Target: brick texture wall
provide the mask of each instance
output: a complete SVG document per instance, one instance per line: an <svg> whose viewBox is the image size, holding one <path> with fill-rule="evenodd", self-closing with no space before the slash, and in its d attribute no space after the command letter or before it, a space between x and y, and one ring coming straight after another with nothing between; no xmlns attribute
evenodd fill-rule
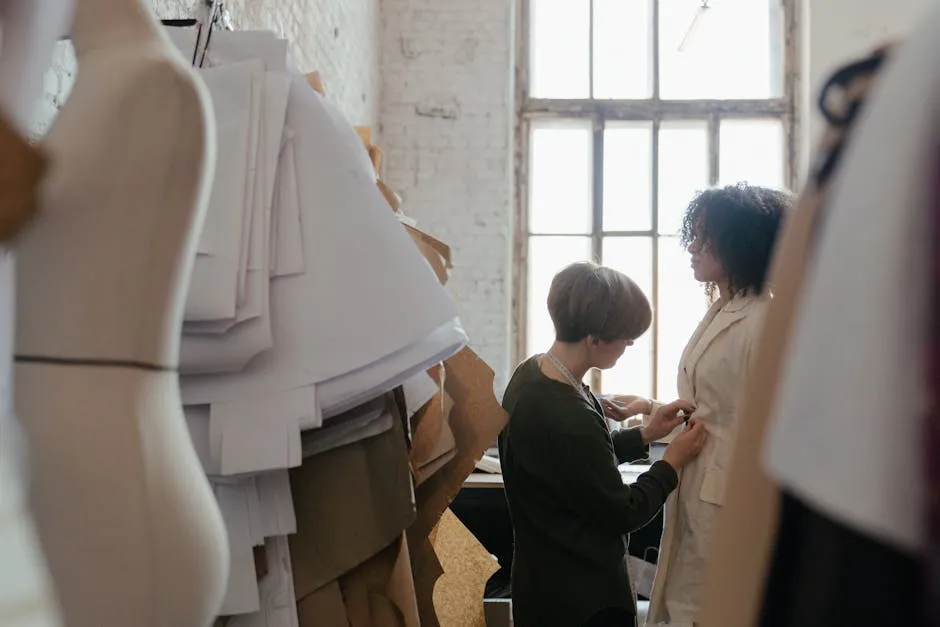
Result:
<svg viewBox="0 0 940 627"><path fill-rule="evenodd" d="M452 246L455 266L449 286L475 350L497 371L497 387L501 387L509 370L512 226L512 132L513 2L506 0L381 0L382 26L382 87L379 125L385 157L385 180L403 196L403 210L417 220L419 226Z"/></svg>
<svg viewBox="0 0 940 627"><path fill-rule="evenodd" d="M238 30L261 29L273 30L289 40L292 60L303 71L319 70L329 96L354 124L373 124L377 122L380 87L379 78L380 39L379 0L229 0L225 2ZM45 131L70 90L76 64L69 43L61 43L58 48L53 66L47 75L44 96L34 129L37 135ZM154 11L159 18L190 17L194 15L195 0L149 0Z"/></svg>

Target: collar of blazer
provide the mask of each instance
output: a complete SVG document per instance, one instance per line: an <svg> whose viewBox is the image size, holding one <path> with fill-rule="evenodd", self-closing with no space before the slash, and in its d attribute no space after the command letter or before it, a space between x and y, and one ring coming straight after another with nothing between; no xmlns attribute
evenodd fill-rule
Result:
<svg viewBox="0 0 940 627"><path fill-rule="evenodd" d="M705 352L716 339L735 324L748 316L763 297L754 295L745 295L737 296L725 304L715 303L695 333L687 351L682 360L681 369L691 383L693 379L692 375L695 367Z"/></svg>

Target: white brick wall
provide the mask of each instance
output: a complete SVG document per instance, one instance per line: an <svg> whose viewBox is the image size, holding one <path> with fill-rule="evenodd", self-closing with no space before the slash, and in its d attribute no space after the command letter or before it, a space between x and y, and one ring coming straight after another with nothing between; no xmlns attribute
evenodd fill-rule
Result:
<svg viewBox="0 0 940 627"><path fill-rule="evenodd" d="M452 246L455 267L449 286L474 347L497 373L497 388L503 385L509 368L511 280L512 208L512 96L513 2L506 0L382 0L382 90L379 123L385 157L384 179L404 197L403 211L418 220L419 226Z"/></svg>
<svg viewBox="0 0 940 627"><path fill-rule="evenodd" d="M379 76L379 0L230 0L225 2L238 30L261 29L273 30L291 42L291 56L301 71L319 70L329 97L354 124L376 124L378 114ZM47 76L44 96L36 122L36 133L42 133L48 127L71 86L75 63L70 44L59 44L54 65ZM195 0L150 0L156 15L161 18L193 17Z"/></svg>

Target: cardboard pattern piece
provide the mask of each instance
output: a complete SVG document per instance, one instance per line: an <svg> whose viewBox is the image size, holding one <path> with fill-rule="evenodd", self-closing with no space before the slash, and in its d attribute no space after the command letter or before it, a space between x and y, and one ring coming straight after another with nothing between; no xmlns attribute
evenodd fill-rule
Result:
<svg viewBox="0 0 940 627"><path fill-rule="evenodd" d="M436 584L444 573L443 568L433 546L433 542L438 528L436 526L431 535L416 546L409 541L416 600L421 627L440 627L440 625L434 604L434 592Z"/></svg>
<svg viewBox="0 0 940 627"><path fill-rule="evenodd" d="M441 411L439 415L431 414L431 416L439 418L437 437L430 447L422 451L423 455L415 464L416 456L412 457L415 486L419 486L442 468L456 456L456 439L450 425L451 414L454 404L450 396L442 389L441 396Z"/></svg>
<svg viewBox="0 0 940 627"><path fill-rule="evenodd" d="M433 545L438 522L488 446L493 442L506 423L508 416L496 400L493 391L494 372L471 349L467 348L444 363L443 393L452 400L453 406L449 413L449 422L455 441L454 450L441 458L443 467L430 463L416 473L416 485L417 520L408 530L408 543L412 553L412 567L422 627L438 627L439 622L432 599L436 584L443 571Z"/></svg>
<svg viewBox="0 0 940 627"><path fill-rule="evenodd" d="M439 392L411 418L412 447L410 453L416 487L433 474L454 456L456 444L454 436L449 424L453 401L443 388L445 376L443 363L427 371L439 388Z"/></svg>
<svg viewBox="0 0 940 627"><path fill-rule="evenodd" d="M405 225L406 230L412 238L421 253L431 266L441 284L445 285L449 277L449 271L453 268L450 249L447 245L426 233L414 227Z"/></svg>
<svg viewBox="0 0 940 627"><path fill-rule="evenodd" d="M450 425L455 437L457 454L451 461L416 489L415 493L418 512L417 519L408 532L412 546L419 545L421 540L428 535L473 470L485 451L496 439L508 420L508 416L496 400L493 392L494 374L491 368L469 348L465 348L456 355L445 361L445 391L453 398L454 406L450 414Z"/></svg>
<svg viewBox="0 0 940 627"><path fill-rule="evenodd" d="M497 562L448 508L439 521L433 546L443 568L444 573L437 582L433 595L434 608L441 626L485 627L483 599L486 582L498 569Z"/></svg>
<svg viewBox="0 0 940 627"><path fill-rule="evenodd" d="M393 211L399 211L401 204L401 199L391 188L380 179L377 182L377 186L385 199ZM372 156L370 152L370 157Z"/></svg>
<svg viewBox="0 0 940 627"><path fill-rule="evenodd" d="M444 413L444 407L442 386L444 375L443 365L439 364L431 368L426 372L437 385L439 390L432 399L419 409L412 417L410 422L411 444L410 456L413 469L416 469L432 460L433 452L437 446L441 436Z"/></svg>
<svg viewBox="0 0 940 627"><path fill-rule="evenodd" d="M381 434L307 458L300 467L291 470L290 478L297 523L297 533L289 537L296 597L300 600L366 561L394 542L415 518L412 483L409 460L401 420L396 418L392 429ZM387 411L399 413L390 393L387 397Z"/></svg>
<svg viewBox="0 0 940 627"><path fill-rule="evenodd" d="M323 85L321 76L319 71L314 71L305 75L306 80L311 87L315 91L322 96L325 97L325 91Z"/></svg>
<svg viewBox="0 0 940 627"><path fill-rule="evenodd" d="M381 171L383 160L383 152L378 146L370 144L367 148L370 158L371 159L377 176L379 176Z"/></svg>
<svg viewBox="0 0 940 627"><path fill-rule="evenodd" d="M340 585L350 627L423 627L419 619L409 548L403 532L393 543L365 562L340 578Z"/></svg>
<svg viewBox="0 0 940 627"><path fill-rule="evenodd" d="M349 627L349 621L340 586L337 580L322 587L297 601L298 627Z"/></svg>
<svg viewBox="0 0 940 627"><path fill-rule="evenodd" d="M365 147L368 148L372 144L371 133L371 127L367 126L354 126L355 131L362 141Z"/></svg>

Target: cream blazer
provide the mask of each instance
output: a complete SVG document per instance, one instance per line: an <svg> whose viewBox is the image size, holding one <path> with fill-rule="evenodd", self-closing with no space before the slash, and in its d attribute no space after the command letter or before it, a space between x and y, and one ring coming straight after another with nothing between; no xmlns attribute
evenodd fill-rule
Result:
<svg viewBox="0 0 940 627"><path fill-rule="evenodd" d="M693 334L681 358L678 376L678 390L680 398L691 401L697 406L693 417L706 425L709 437L700 455L681 471L679 486L666 502L664 533L647 622L647 626L691 627L699 610L713 526L725 498L725 491L739 421L738 402L766 302L764 298L753 296L739 296L726 303L718 302L711 307Z"/></svg>

